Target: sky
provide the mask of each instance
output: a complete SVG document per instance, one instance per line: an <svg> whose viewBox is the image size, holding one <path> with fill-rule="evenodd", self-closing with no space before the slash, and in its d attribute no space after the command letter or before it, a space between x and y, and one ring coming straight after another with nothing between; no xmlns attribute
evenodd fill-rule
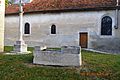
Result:
<svg viewBox="0 0 120 80"><path fill-rule="evenodd" d="M7 0L10 2L14 4L19 4L20 0ZM33 0L22 0L24 4L25 3L29 3Z"/></svg>

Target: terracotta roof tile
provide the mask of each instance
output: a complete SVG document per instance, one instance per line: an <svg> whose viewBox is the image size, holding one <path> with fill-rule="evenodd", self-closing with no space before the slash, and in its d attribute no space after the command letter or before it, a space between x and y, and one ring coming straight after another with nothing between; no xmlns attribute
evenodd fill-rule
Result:
<svg viewBox="0 0 120 80"><path fill-rule="evenodd" d="M116 0L34 0L30 3L25 5L24 8L24 12L29 12L40 11L55 10L62 10L77 9L81 9L94 8L92 9L97 8L111 7L115 7L116 5ZM19 7L16 5L8 5L10 6L6 7L6 14L14 13L18 13L19 11Z"/></svg>

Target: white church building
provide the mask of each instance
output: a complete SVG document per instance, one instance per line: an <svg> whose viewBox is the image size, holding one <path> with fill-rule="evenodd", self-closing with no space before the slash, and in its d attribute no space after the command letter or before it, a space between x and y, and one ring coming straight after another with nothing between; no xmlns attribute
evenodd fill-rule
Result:
<svg viewBox="0 0 120 80"><path fill-rule="evenodd" d="M23 27L23 37L28 46L46 45L46 46L50 47L71 46L79 46L79 44L82 48L99 49L107 49L116 50L120 49L120 29L119 18L120 20L119 4L120 3L115 0L67 0L33 0L32 2L24 5ZM19 6L17 5L10 5L6 7L5 27L5 45L8 46L13 46L16 40L17 41L18 40L19 24Z"/></svg>

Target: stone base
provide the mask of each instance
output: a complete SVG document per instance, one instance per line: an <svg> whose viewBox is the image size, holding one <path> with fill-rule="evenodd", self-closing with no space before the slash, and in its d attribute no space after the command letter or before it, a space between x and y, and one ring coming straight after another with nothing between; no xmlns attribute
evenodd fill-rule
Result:
<svg viewBox="0 0 120 80"><path fill-rule="evenodd" d="M81 65L80 54L58 54L54 53L48 54L50 53L46 53L44 54L39 54L39 56L36 56L33 61L34 64L39 64L48 65L52 65L65 66L80 66Z"/></svg>
<svg viewBox="0 0 120 80"><path fill-rule="evenodd" d="M17 53L27 53L28 52L27 49L27 43L26 45L24 41L16 41L16 43L14 45L14 51L12 52Z"/></svg>

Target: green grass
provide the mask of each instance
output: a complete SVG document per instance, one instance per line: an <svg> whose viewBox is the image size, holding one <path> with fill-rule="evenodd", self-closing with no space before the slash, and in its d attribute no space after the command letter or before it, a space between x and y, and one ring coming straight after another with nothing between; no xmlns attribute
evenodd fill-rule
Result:
<svg viewBox="0 0 120 80"><path fill-rule="evenodd" d="M61 48L49 48L46 50L56 50L54 51L58 50L61 50Z"/></svg>
<svg viewBox="0 0 120 80"><path fill-rule="evenodd" d="M33 56L32 54L18 55L10 55L0 54L0 80L120 80L120 55L111 55L95 53L87 51L82 50L82 55L83 65L80 67L62 67L48 66L36 65L32 64ZM10 52L13 48L8 46L6 47L5 48L5 52ZM33 48L29 48L29 51L33 51Z"/></svg>
<svg viewBox="0 0 120 80"><path fill-rule="evenodd" d="M5 52L8 52L13 51L13 46L5 46L4 49Z"/></svg>
<svg viewBox="0 0 120 80"><path fill-rule="evenodd" d="M13 51L13 46L5 46L4 49L5 52L8 52ZM28 47L28 51L31 51L31 53L34 49L32 47Z"/></svg>

